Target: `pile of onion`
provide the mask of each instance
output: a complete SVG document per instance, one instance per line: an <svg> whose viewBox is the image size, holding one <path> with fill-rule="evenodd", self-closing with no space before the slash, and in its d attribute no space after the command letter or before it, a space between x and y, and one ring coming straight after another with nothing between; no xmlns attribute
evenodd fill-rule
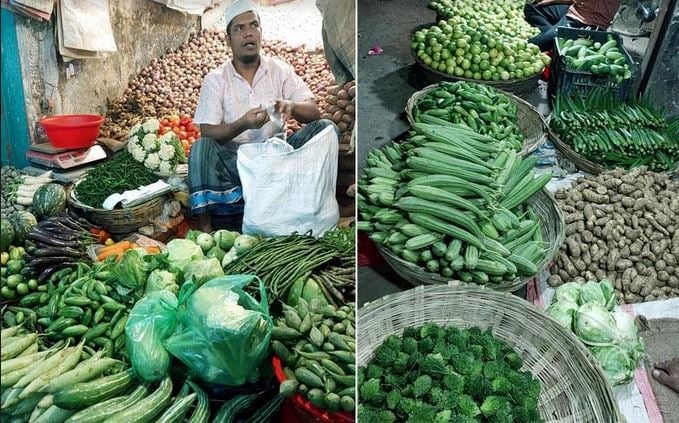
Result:
<svg viewBox="0 0 679 423"><path fill-rule="evenodd" d="M204 76L210 71L218 67L231 57L224 31L202 30L191 35L186 43L176 49L172 49L160 58L154 58L130 82L121 96L109 103L105 121L100 136L122 140L126 139L129 128L147 118L178 114L182 115L187 114L193 116L199 97L200 89ZM302 78L313 92L319 105L323 110L328 87L334 83L334 79L322 51L310 51L303 47L292 47L280 41L263 42L262 50L265 55L276 57L289 63ZM299 124L292 119L288 124L288 130L293 131L299 130Z"/></svg>
<svg viewBox="0 0 679 423"><path fill-rule="evenodd" d="M328 89L328 95L325 100L325 104L323 118L332 120L336 123L341 133L340 143L349 143L351 138L352 131L354 127L355 117L355 104L356 90L355 81L350 81L342 86L333 86Z"/></svg>

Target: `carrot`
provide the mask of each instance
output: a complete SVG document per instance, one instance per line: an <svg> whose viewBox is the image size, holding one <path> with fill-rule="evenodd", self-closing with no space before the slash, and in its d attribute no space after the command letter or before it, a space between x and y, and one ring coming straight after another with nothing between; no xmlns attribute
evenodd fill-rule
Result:
<svg viewBox="0 0 679 423"><path fill-rule="evenodd" d="M120 255L129 248L130 243L128 241L124 241L107 248L103 251L100 251L97 256L97 261L103 261L108 257L114 255Z"/></svg>
<svg viewBox="0 0 679 423"><path fill-rule="evenodd" d="M156 254L160 253L160 249L158 246L154 245L151 245L147 247L146 248L147 253L152 254Z"/></svg>
<svg viewBox="0 0 679 423"><path fill-rule="evenodd" d="M130 248L131 243L129 241L125 240L102 248L98 251L98 255L99 254L110 251L111 250L118 250L122 248L126 249Z"/></svg>

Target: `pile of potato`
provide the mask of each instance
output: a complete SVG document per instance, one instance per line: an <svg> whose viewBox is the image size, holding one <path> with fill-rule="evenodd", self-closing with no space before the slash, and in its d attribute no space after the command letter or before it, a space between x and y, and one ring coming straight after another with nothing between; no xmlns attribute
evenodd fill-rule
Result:
<svg viewBox="0 0 679 423"><path fill-rule="evenodd" d="M331 120L336 123L341 133L340 143L349 143L351 138L352 131L354 127L355 117L355 106L356 88L355 81L350 81L342 86L333 86L328 89L328 94L325 100L325 104L323 118Z"/></svg>
<svg viewBox="0 0 679 423"><path fill-rule="evenodd" d="M129 83L122 95L108 104L106 119L102 127L101 136L126 141L129 128L147 118L176 114L182 115L186 113L193 116L198 102L202 80L207 73L221 65L232 56L226 42L226 35L225 31L209 30L202 30L191 35L186 43L175 50L171 49L162 58L154 58ZM321 110L325 107L325 101L328 87L334 84L334 79L322 50L310 51L303 47L292 47L280 41L263 42L262 51L264 55L278 58L290 64L306 83L314 94ZM295 120L289 120L288 125L289 134L301 128Z"/></svg>
<svg viewBox="0 0 679 423"><path fill-rule="evenodd" d="M558 254L548 282L552 286L558 286L566 282L608 279L614 282L617 294L621 302L634 303L679 297L679 183L672 181L667 175L657 174L642 167L627 172L620 169L578 179L569 189L557 191L556 196L565 212L566 240Z"/></svg>

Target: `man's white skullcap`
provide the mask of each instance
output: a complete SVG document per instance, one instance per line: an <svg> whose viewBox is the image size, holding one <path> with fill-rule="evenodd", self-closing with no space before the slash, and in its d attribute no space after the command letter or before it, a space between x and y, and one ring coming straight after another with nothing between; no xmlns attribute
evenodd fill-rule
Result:
<svg viewBox="0 0 679 423"><path fill-rule="evenodd" d="M243 14L247 12L254 12L258 16L259 16L256 5L250 0L235 0L226 12L225 18L227 25L227 29L233 19L239 15Z"/></svg>

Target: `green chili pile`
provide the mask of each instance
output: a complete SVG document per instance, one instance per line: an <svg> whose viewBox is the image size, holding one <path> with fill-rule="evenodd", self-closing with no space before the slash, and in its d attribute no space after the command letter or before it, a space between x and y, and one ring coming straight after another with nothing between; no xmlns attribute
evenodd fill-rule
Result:
<svg viewBox="0 0 679 423"><path fill-rule="evenodd" d="M108 160L96 166L89 170L85 178L75 188L76 198L82 203L89 206L97 208L101 208L103 203L106 198L115 193L121 193L125 191L135 189L152 183L160 179L153 172L146 168L143 164L136 161L129 152L125 151L114 156Z"/></svg>

